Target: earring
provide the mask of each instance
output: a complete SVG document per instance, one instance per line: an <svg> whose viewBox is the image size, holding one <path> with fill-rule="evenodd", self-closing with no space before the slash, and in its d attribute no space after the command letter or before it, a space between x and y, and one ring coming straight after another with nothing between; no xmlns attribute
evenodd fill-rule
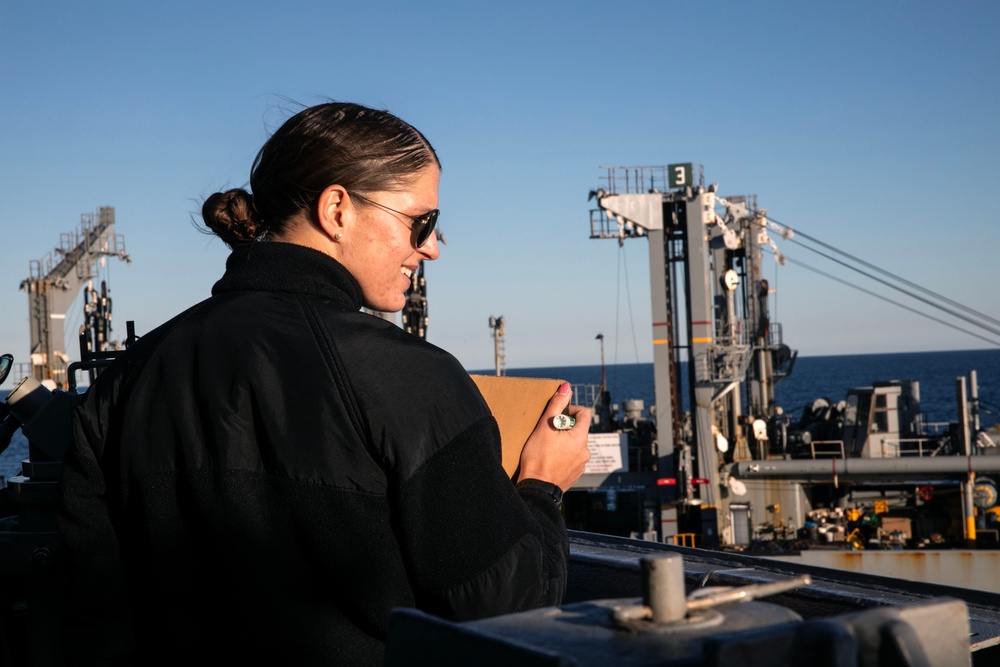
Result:
<svg viewBox="0 0 1000 667"><path fill-rule="evenodd" d="M338 232L335 236L334 239L334 240L338 241L343 238L343 233Z"/></svg>

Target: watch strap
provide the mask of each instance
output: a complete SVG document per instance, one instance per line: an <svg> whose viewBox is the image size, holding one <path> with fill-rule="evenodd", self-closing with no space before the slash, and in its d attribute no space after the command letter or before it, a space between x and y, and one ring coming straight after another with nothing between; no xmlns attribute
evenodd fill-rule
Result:
<svg viewBox="0 0 1000 667"><path fill-rule="evenodd" d="M561 503L563 496L563 492L561 488L552 483L532 478L527 478L517 482L516 489L533 489L547 494L557 506Z"/></svg>

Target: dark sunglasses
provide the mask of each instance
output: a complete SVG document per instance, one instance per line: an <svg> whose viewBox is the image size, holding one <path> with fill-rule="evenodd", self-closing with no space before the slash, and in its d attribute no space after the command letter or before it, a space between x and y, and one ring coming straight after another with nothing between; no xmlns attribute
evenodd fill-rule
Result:
<svg viewBox="0 0 1000 667"><path fill-rule="evenodd" d="M426 243L434 232L439 214L439 209L434 209L427 213L421 216L412 216L374 201L356 193L351 192L350 196L393 213L409 218L414 223L411 227L412 235L411 241L415 248L419 249Z"/></svg>

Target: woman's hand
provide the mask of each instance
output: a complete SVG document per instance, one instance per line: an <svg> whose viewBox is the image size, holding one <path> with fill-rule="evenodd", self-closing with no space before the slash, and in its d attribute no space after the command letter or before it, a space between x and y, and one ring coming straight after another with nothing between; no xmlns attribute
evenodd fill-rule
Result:
<svg viewBox="0 0 1000 667"><path fill-rule="evenodd" d="M571 487L583 473L590 456L587 446L587 438L591 421L591 410L578 406L570 406L572 392L569 383L563 383L549 402L534 430L527 440L521 452L518 479L537 479L555 484L565 491ZM553 417L565 413L576 419L575 425L567 430L557 430L553 424Z"/></svg>

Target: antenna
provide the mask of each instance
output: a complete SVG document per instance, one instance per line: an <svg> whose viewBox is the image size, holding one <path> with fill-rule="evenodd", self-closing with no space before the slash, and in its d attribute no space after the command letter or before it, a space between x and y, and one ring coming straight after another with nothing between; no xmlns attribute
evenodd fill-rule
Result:
<svg viewBox="0 0 1000 667"><path fill-rule="evenodd" d="M494 339L495 371L496 376L506 375L505 360L505 328L504 316L497 317L491 316L489 322L491 329L491 334Z"/></svg>

